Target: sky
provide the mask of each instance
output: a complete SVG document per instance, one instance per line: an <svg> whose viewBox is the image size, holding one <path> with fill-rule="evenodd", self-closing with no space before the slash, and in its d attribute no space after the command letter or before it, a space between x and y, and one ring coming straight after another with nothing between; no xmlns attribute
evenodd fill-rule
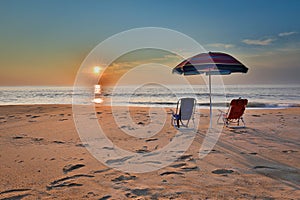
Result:
<svg viewBox="0 0 300 200"><path fill-rule="evenodd" d="M0 86L53 85L60 86L73 85L77 71L85 58L92 49L101 42L115 34L134 28L145 27L161 27L171 29L185 34L194 39L209 51L220 51L229 53L234 56L249 68L249 72L245 75L236 74L223 77L225 84L300 84L300 68L300 0L279 0L265 1L257 0L247 1L229 0L225 1L217 0L213 1L203 0L192 1L172 0L86 0L0 0ZM105 74L106 78L117 79L123 75L116 70L124 70L129 60L121 59L111 64ZM140 56L136 56L133 63L145 63ZM175 67L177 60L169 63L170 67ZM163 56L158 54L150 54L159 57ZM115 76L118 72L120 76Z"/></svg>

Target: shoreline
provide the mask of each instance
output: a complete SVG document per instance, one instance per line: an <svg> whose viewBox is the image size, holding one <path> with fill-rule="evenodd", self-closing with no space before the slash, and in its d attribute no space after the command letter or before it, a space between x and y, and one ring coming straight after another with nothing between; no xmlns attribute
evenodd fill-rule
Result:
<svg viewBox="0 0 300 200"><path fill-rule="evenodd" d="M277 106L271 107L273 106L267 107L261 107L247 106L246 109L249 110L256 110L281 109L287 109L300 108L300 104L294 104L290 106ZM144 108L149 108L147 107L156 108L176 108L177 103L173 103L169 105L163 105L159 106L155 104L155 105L116 105L113 107L125 107ZM9 106L54 106L52 105L61 106L71 106L74 104L44 104L39 103L35 104L12 104L8 105L5 104L1 105L0 103L0 107ZM101 107L109 107L112 105L104 104L94 104L94 107L98 108ZM209 109L209 106L201 106L197 105L197 108L200 109ZM227 109L228 107L213 106L214 109ZM86 105L84 104L75 104L78 105ZM229 106L229 103L225 103L228 104Z"/></svg>

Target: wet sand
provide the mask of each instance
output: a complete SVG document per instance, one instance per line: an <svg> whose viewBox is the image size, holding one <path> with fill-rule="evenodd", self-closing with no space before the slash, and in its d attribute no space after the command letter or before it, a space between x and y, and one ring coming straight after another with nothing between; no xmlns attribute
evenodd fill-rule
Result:
<svg viewBox="0 0 300 200"><path fill-rule="evenodd" d="M97 160L85 148L86 144L80 140L73 121L72 109L70 105L25 105L23 106L0 106L0 199L129 199L298 199L300 195L300 140L299 136L300 108L247 110L245 115L246 127L237 129L224 128L217 144L209 155L202 159L198 158L198 152L206 133L208 121L208 110L201 110L201 122L194 140L189 149L179 158L168 166L152 172L144 173L127 173L110 168ZM114 123L111 108L98 106L96 110L96 116L100 124L110 140L120 148L139 153L151 152L163 147L171 141L176 131L170 124L170 114L161 132L148 138L136 138L127 135ZM148 108L130 108L131 116L134 121L141 126L145 126L149 123Z"/></svg>

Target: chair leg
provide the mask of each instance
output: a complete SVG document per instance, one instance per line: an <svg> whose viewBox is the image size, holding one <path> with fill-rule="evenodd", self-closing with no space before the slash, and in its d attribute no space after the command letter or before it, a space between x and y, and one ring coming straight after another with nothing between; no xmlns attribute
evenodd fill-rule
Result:
<svg viewBox="0 0 300 200"><path fill-rule="evenodd" d="M228 119L224 119L224 124L227 128L229 126L230 122Z"/></svg>
<svg viewBox="0 0 300 200"><path fill-rule="evenodd" d="M245 123L242 116L241 119L245 127Z"/></svg>
<svg viewBox="0 0 300 200"><path fill-rule="evenodd" d="M220 124L220 118L222 117L222 113L220 113L218 119L217 118L217 123Z"/></svg>
<svg viewBox="0 0 300 200"><path fill-rule="evenodd" d="M177 126L178 128L178 124L177 119L172 116L171 121L171 125L175 127Z"/></svg>
<svg viewBox="0 0 300 200"><path fill-rule="evenodd" d="M188 127L188 125L190 120L188 120L185 125L181 120L182 125L186 127L187 129Z"/></svg>
<svg viewBox="0 0 300 200"><path fill-rule="evenodd" d="M195 123L194 118L192 118L193 123L193 127L195 130Z"/></svg>

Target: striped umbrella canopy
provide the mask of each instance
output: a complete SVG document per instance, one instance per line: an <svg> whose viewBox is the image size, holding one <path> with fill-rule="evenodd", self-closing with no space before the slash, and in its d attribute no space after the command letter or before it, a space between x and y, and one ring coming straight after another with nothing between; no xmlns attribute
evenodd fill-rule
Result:
<svg viewBox="0 0 300 200"><path fill-rule="evenodd" d="M210 52L206 53L202 53L187 59L183 61L179 64L173 69L173 73L188 75L196 75L205 73L208 75L227 75L229 74L238 72L243 73L247 73L248 69L248 68L236 59L230 55L225 53L217 52Z"/></svg>
<svg viewBox="0 0 300 200"><path fill-rule="evenodd" d="M232 73L247 73L248 68L236 59L230 55L225 53L217 52L209 52L207 53L202 53L189 58L183 61L175 67L172 71L172 73L181 74L185 76L194 75L205 74L209 76L209 88L210 108L210 128L212 125L212 113L211 90L211 75L228 75Z"/></svg>

